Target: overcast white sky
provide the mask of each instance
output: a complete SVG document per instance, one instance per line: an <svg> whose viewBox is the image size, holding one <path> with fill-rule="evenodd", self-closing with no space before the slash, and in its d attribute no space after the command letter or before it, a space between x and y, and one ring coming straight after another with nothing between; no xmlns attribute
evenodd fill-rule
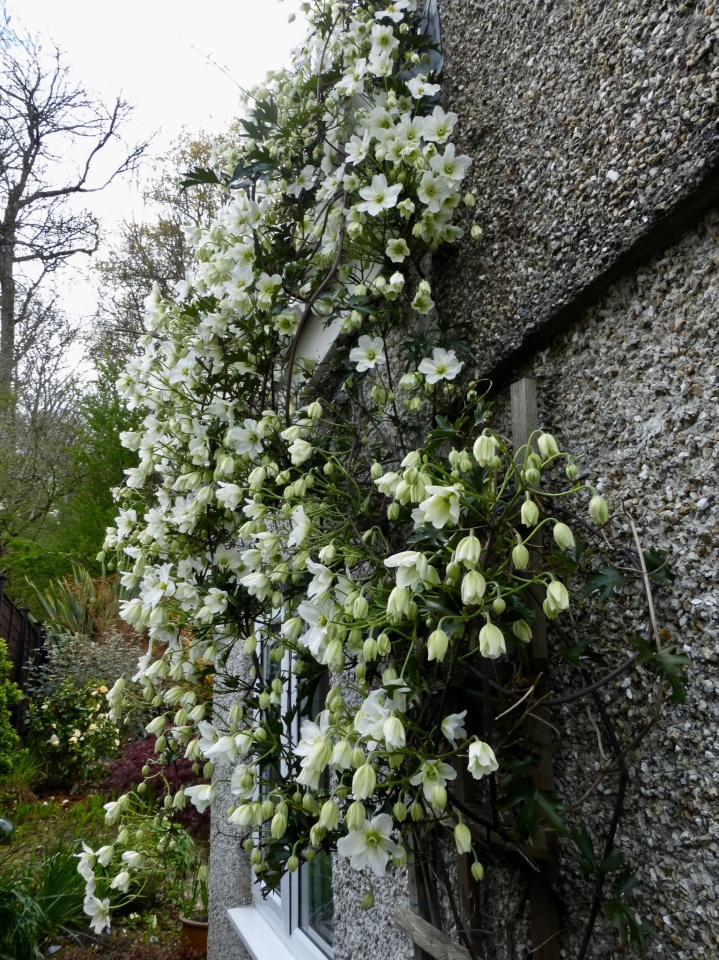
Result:
<svg viewBox="0 0 719 960"><path fill-rule="evenodd" d="M290 26L287 16L298 9L299 0L213 0L209 3L186 0L124 0L120 3L103 3L96 0L8 0L8 10L16 27L24 26L30 33L41 33L63 49L74 80L109 102L121 94L136 105L127 137L137 142L153 131L157 134L150 153L160 156L185 126L190 132L201 131L219 132L238 111L239 93L237 86L249 87L260 81L268 70L278 68L288 61L289 52L304 35L305 24L301 16ZM90 204L107 224L132 214L138 200L127 182L91 199ZM235 82L209 61L208 57L227 70ZM84 272L88 262L78 260L77 265ZM76 286L79 272L76 268L71 285Z"/></svg>

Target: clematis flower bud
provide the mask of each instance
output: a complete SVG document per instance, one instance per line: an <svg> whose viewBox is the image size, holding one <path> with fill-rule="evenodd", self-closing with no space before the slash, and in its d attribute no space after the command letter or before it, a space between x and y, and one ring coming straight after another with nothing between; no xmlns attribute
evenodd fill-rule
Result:
<svg viewBox="0 0 719 960"><path fill-rule="evenodd" d="M550 433L541 433L537 439L537 446L544 461L559 454L559 449L555 439Z"/></svg>
<svg viewBox="0 0 719 960"><path fill-rule="evenodd" d="M403 724L399 718L393 715L387 718L384 722L382 729L386 744L388 748L393 748L400 749L405 746L406 736Z"/></svg>
<svg viewBox="0 0 719 960"><path fill-rule="evenodd" d="M278 840L283 837L287 829L288 818L286 814L278 813L272 818L270 831L273 839Z"/></svg>
<svg viewBox="0 0 719 960"><path fill-rule="evenodd" d="M511 554L513 564L516 569L522 571L528 567L530 558L529 552L525 545L519 539Z"/></svg>
<svg viewBox="0 0 719 960"><path fill-rule="evenodd" d="M375 901L374 894L370 891L366 891L363 895L360 902L360 906L363 911L371 910L374 905Z"/></svg>
<svg viewBox="0 0 719 960"><path fill-rule="evenodd" d="M353 794L360 800L368 799L374 792L376 785L376 775L373 767L370 763L365 763L357 769L353 777L352 788Z"/></svg>
<svg viewBox="0 0 719 960"><path fill-rule="evenodd" d="M346 740L339 740L334 747L332 757L332 762L334 766L342 770L349 769L352 765L352 748L350 743Z"/></svg>
<svg viewBox="0 0 719 960"><path fill-rule="evenodd" d="M496 614L500 615L504 613L506 609L506 603L502 597L498 596L494 600L492 604L493 609Z"/></svg>
<svg viewBox="0 0 719 960"><path fill-rule="evenodd" d="M393 815L395 820L400 823L404 822L408 816L408 812L405 804L399 801L394 804L393 809Z"/></svg>
<svg viewBox="0 0 719 960"><path fill-rule="evenodd" d="M447 564L446 571L446 577L448 582L454 582L458 579L461 574L461 567L455 561L451 561L451 562Z"/></svg>
<svg viewBox="0 0 719 960"><path fill-rule="evenodd" d="M428 639L427 652L428 660L436 660L440 662L443 660L449 645L449 636L441 629L439 628L432 633Z"/></svg>
<svg viewBox="0 0 719 960"><path fill-rule="evenodd" d="M607 522L608 516L608 507L604 498L597 494L590 499L589 508L589 512L591 520L598 525L602 525Z"/></svg>
<svg viewBox="0 0 719 960"><path fill-rule="evenodd" d="M362 650L362 654L366 662L371 662L377 658L377 641L370 637L368 637L364 642Z"/></svg>
<svg viewBox="0 0 719 960"><path fill-rule="evenodd" d="M369 610L369 605L367 599L361 595L354 600L352 613L353 612L354 619L361 620L366 618Z"/></svg>
<svg viewBox="0 0 719 960"><path fill-rule="evenodd" d="M544 612L548 618L553 619L569 607L569 598L568 593L563 584L554 579L547 587L547 595L543 605Z"/></svg>
<svg viewBox="0 0 719 960"><path fill-rule="evenodd" d="M484 595L486 590L486 583L484 578L477 570L470 570L465 576L462 582L461 589L461 594L462 600L465 605L471 605L479 603Z"/></svg>
<svg viewBox="0 0 719 960"><path fill-rule="evenodd" d="M447 792L445 787L438 785L433 788L431 796L431 801L433 808L437 811L441 811L445 809L447 802Z"/></svg>
<svg viewBox="0 0 719 960"><path fill-rule="evenodd" d="M529 465L522 471L522 480L526 487L535 487L538 483L540 479L540 472L535 465Z"/></svg>
<svg viewBox="0 0 719 960"><path fill-rule="evenodd" d="M349 830L354 831L361 829L365 822L366 818L366 810L364 804L358 801L354 801L349 807L347 811L345 821Z"/></svg>
<svg viewBox="0 0 719 960"><path fill-rule="evenodd" d="M579 471L577 465L571 461L567 463L565 471L567 478L572 481L575 480L578 475Z"/></svg>
<svg viewBox="0 0 719 960"><path fill-rule="evenodd" d="M292 873L296 872L300 865L300 862L297 856L293 855L288 858L287 862L287 866L288 872Z"/></svg>
<svg viewBox="0 0 719 960"><path fill-rule="evenodd" d="M323 805L320 814L319 822L322 827L328 831L335 830L339 824L340 820L340 810L338 805L332 800L328 800Z"/></svg>
<svg viewBox="0 0 719 960"><path fill-rule="evenodd" d="M455 561L458 563L464 563L467 568L472 569L478 564L481 553L481 543L474 533L470 533L468 536L463 538L457 546L455 553Z"/></svg>
<svg viewBox="0 0 719 960"><path fill-rule="evenodd" d="M461 820L456 826L454 830L454 837L457 850L459 854L462 854L470 852L472 847L472 840L469 828Z"/></svg>
<svg viewBox="0 0 719 960"><path fill-rule="evenodd" d="M387 612L389 617L394 621L398 621L409 615L409 604L410 596L409 589L405 587L395 587L391 592L387 604Z"/></svg>
<svg viewBox="0 0 719 960"><path fill-rule="evenodd" d="M497 626L492 624L487 617L487 622L480 632L479 637L479 644L480 654L485 657L492 659L496 659L507 651L504 637L501 630Z"/></svg>
<svg viewBox="0 0 719 960"><path fill-rule="evenodd" d="M485 467L491 465L496 452L496 441L493 436L483 433L475 442L473 448L473 453L475 458L480 466Z"/></svg>
<svg viewBox="0 0 719 960"><path fill-rule="evenodd" d="M483 866L479 861L475 861L471 867L471 872L473 877L476 882L481 882L484 877L484 870Z"/></svg>
<svg viewBox="0 0 719 960"><path fill-rule="evenodd" d="M554 527L553 532L554 540L560 548L565 551L569 551L573 549L575 545L574 537L569 527L563 523L557 523Z"/></svg>
<svg viewBox="0 0 719 960"><path fill-rule="evenodd" d="M512 625L512 632L519 641L523 643L530 643L532 638L532 632L528 623L523 620L517 620Z"/></svg>
<svg viewBox="0 0 719 960"><path fill-rule="evenodd" d="M527 498L523 504L521 510L521 522L526 526L533 527L539 522L539 510L536 504L531 499Z"/></svg>

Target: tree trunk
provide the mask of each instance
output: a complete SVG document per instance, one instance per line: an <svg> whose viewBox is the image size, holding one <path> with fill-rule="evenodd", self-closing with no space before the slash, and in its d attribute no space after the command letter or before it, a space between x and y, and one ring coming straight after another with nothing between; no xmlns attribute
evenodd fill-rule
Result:
<svg viewBox="0 0 719 960"><path fill-rule="evenodd" d="M4 228L0 233L0 409L10 407L13 387L15 340L15 311L16 287L13 272L13 259L15 244L15 230Z"/></svg>

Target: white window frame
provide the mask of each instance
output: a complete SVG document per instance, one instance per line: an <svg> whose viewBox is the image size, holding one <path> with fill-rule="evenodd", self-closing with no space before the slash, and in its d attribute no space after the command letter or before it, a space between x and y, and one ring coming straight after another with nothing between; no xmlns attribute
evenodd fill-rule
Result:
<svg viewBox="0 0 719 960"><path fill-rule="evenodd" d="M332 945L316 934L301 927L301 903L303 875L307 868L304 863L295 874L286 873L282 880L279 893L271 892L263 897L260 884L252 882L252 906L228 909L228 916L252 960L332 960L334 953ZM291 678L290 689L283 693L282 711L286 713L296 696L296 685L291 670L290 656L288 653L282 665ZM292 738L295 743L299 741L299 711L293 720Z"/></svg>

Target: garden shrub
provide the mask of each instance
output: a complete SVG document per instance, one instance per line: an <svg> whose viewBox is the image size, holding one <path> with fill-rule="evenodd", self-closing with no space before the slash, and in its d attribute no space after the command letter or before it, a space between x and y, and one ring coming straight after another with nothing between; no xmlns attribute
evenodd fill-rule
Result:
<svg viewBox="0 0 719 960"><path fill-rule="evenodd" d="M55 689L42 699L38 698L31 703L28 712L28 732L39 750L49 757L47 777L52 784L68 785L95 777L107 759L116 756L120 743L120 730L105 711L107 687L93 680L82 686L76 686L71 679L65 679Z"/></svg>
<svg viewBox="0 0 719 960"><path fill-rule="evenodd" d="M158 799L164 795L168 786L176 794L181 788L205 782L206 778L193 770L193 764L187 759L180 757L163 766L155 755L157 737L151 736L124 746L119 756L108 765L105 777L101 783L101 790L109 794L127 794L134 790L145 780L143 769L149 764L152 768L153 762L157 763L153 770L154 776L147 780L147 788L151 796ZM210 816L209 810L200 813L194 805L189 806L176 812L176 820L196 835L209 838Z"/></svg>
<svg viewBox="0 0 719 960"><path fill-rule="evenodd" d="M22 693L17 685L8 679L13 666L8 657L6 642L0 638L0 776L7 774L12 770L13 762L13 753L19 741L18 736L11 724L12 709L22 698Z"/></svg>

